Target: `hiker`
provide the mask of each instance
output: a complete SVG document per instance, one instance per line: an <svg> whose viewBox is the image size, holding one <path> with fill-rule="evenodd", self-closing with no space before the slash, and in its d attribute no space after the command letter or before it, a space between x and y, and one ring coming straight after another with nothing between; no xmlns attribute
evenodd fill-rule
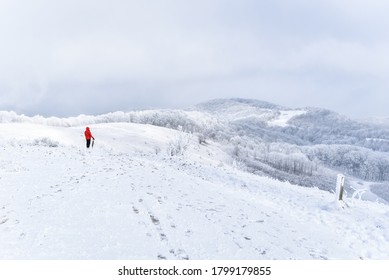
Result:
<svg viewBox="0 0 389 280"><path fill-rule="evenodd" d="M86 147L89 148L91 143L91 139L95 140L95 139L92 134L89 127L86 127L86 129L84 133L85 134L86 142Z"/></svg>

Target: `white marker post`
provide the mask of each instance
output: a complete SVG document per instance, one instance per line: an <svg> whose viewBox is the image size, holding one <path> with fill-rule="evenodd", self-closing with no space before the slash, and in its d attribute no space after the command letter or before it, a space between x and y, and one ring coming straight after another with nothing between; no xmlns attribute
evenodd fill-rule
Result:
<svg viewBox="0 0 389 280"><path fill-rule="evenodd" d="M338 174L337 178L336 193L337 202L339 203L339 202L343 201L344 184L345 180L345 176L342 174Z"/></svg>

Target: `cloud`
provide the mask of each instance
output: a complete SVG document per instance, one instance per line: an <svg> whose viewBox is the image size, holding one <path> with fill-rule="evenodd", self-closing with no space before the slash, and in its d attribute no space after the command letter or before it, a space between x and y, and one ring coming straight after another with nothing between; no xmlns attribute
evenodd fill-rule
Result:
<svg viewBox="0 0 389 280"><path fill-rule="evenodd" d="M389 22L384 11L389 5L378 0L366 1L305 0L243 1L216 0L180 1L176 0L112 1L50 1L46 0L26 1L6 1L0 2L0 34L2 42L0 49L0 106L7 109L43 115L54 114L71 115L81 113L95 113L144 107L173 107L186 106L212 98L243 97L263 99L289 106L323 106L351 115L368 114L385 114L384 110L374 100L382 102L381 96L388 91L389 53L387 34ZM338 99L351 105L339 105ZM370 98L368 104L361 92Z"/></svg>

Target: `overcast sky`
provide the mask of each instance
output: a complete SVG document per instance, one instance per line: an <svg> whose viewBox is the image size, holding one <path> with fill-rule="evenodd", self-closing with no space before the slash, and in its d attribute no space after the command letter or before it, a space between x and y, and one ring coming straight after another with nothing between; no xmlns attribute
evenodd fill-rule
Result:
<svg viewBox="0 0 389 280"><path fill-rule="evenodd" d="M352 117L389 116L389 1L381 0L117 0L0 0L0 110L11 110L29 115L60 116L72 116L80 114L96 114L122 110L150 108L186 108L208 99L237 97L259 99L290 107L314 106L327 108Z"/></svg>

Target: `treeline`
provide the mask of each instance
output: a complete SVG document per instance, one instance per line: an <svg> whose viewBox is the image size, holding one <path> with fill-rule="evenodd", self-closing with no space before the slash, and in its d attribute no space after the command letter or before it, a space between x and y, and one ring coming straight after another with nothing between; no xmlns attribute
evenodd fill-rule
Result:
<svg viewBox="0 0 389 280"><path fill-rule="evenodd" d="M385 153L377 152L356 146L344 145L316 145L305 148L305 151L309 159L314 160L318 160L323 164L329 167L339 170L343 172L368 181L377 181L377 182L389 180L389 156Z"/></svg>
<svg viewBox="0 0 389 280"><path fill-rule="evenodd" d="M165 127L175 129L181 128L190 133L203 131L210 125L207 123L211 122L213 127L218 123L214 121L206 113L202 113L201 116L196 116L196 112L177 110L144 110L146 111L116 112L96 116L86 115L80 115L76 117L63 118L53 117L46 118L38 115L31 117L23 115L19 115L14 112L0 111L0 123L30 123L61 127L73 127L96 124L103 123L117 123L121 122L147 124Z"/></svg>

